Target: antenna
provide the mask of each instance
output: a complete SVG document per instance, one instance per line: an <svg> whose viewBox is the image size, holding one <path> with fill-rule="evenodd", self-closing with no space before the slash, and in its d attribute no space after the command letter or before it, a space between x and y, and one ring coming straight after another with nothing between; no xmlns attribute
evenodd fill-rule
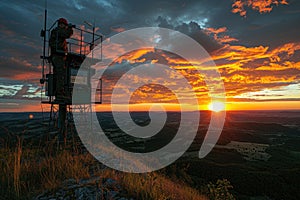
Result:
<svg viewBox="0 0 300 200"><path fill-rule="evenodd" d="M43 84L45 81L45 74L44 70L45 66L46 48L46 34L47 18L47 0L45 0L45 4L44 19L44 28L41 32L41 36L43 37L43 57L42 72L42 79L40 79L40 83Z"/></svg>

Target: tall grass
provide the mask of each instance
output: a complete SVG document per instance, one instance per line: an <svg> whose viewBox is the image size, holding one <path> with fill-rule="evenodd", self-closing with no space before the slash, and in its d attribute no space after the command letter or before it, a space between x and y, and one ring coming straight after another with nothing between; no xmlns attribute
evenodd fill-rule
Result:
<svg viewBox="0 0 300 200"><path fill-rule="evenodd" d="M196 190L190 187L183 183L171 181L170 179L161 174L155 172L144 174L136 174L124 173L113 170L108 169L101 172L101 177L113 178L119 182L124 188L126 188L129 196L133 196L138 199L157 200L157 199L162 200L204 200L209 199L202 195Z"/></svg>
<svg viewBox="0 0 300 200"><path fill-rule="evenodd" d="M18 137L16 149L14 153L14 165L13 180L14 190L17 198L21 197L20 196L20 182L21 164L22 146L22 139L19 137Z"/></svg>
<svg viewBox="0 0 300 200"><path fill-rule="evenodd" d="M50 141L49 144L38 148L32 148L24 147L22 138L18 138L14 147L6 147L0 149L0 169L3 173L0 174L1 187L0 192L0 199L30 199L45 191L55 191L55 189L61 187L64 181L71 178L79 181L80 179L89 178L92 174L101 178L108 178L116 180L126 191L125 196L132 197L139 199L159 200L170 199L178 200L191 199L200 200L207 199L196 190L191 188L184 184L172 181L163 175L157 173L137 174L122 173L109 169L105 169L101 166L97 167L99 164L89 153L75 153L72 151L64 149L56 152L53 149L56 142ZM51 153L46 150L51 148Z"/></svg>
<svg viewBox="0 0 300 200"><path fill-rule="evenodd" d="M72 151L63 150L51 153L42 148L38 149L32 148L24 148L22 139L18 138L14 148L8 146L0 149L0 168L1 172L0 175L0 199L30 199L45 190L53 190L60 186L67 179L71 178L77 180L90 177L89 166L94 160L91 156L82 154L73 154Z"/></svg>

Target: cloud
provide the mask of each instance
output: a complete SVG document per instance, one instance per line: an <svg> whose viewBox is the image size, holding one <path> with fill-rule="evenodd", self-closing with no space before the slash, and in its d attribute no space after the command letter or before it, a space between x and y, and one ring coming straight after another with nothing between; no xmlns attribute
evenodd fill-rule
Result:
<svg viewBox="0 0 300 200"><path fill-rule="evenodd" d="M126 29L122 27L111 27L111 29L112 31L120 33L121 32L125 31Z"/></svg>
<svg viewBox="0 0 300 200"><path fill-rule="evenodd" d="M262 60L268 63L268 62L273 63L287 61L295 54L295 52L300 50L300 43L288 43L277 47L271 50L268 46L261 46L249 47L238 45L227 45L215 52L212 56L215 61L221 60L234 61L239 61L238 65L237 64L239 70L246 67L251 68L256 68L255 65L250 66L243 64L249 63L254 64L253 61L258 61ZM240 68L239 66L244 66Z"/></svg>
<svg viewBox="0 0 300 200"><path fill-rule="evenodd" d="M275 48L271 48L267 46L249 47L238 45L226 45L222 48L213 52L212 57L214 61L215 61L224 81L227 94L229 98L249 92L256 92L268 88L272 89L300 82L300 64L299 59L293 62L291 59L294 55L300 52L300 43L289 43ZM190 84L194 87L196 92L200 98L206 98L208 90L205 85L203 77L197 73L195 69L191 64L202 67L200 63L189 63L182 59L166 53L160 54L170 67L179 71L189 80ZM135 61L142 58L135 57ZM132 54L137 56L138 54Z"/></svg>
<svg viewBox="0 0 300 200"><path fill-rule="evenodd" d="M279 100L281 101L286 100L284 101L291 100L299 100L300 98L300 83L296 84L291 84L287 86L279 87L278 87L275 89L265 89L258 91L254 92L250 92L244 93L240 95L235 96L235 98L242 99L248 99L261 101L266 100L278 101Z"/></svg>
<svg viewBox="0 0 300 200"><path fill-rule="evenodd" d="M234 2L232 5L232 12L235 13L239 13L241 17L246 17L247 12L245 9L245 7L250 7L251 9L259 11L259 13L268 13L272 11L273 7L273 5L277 5L278 6L280 4L284 5L288 5L288 4L287 0L234 0Z"/></svg>
<svg viewBox="0 0 300 200"><path fill-rule="evenodd" d="M222 45L217 41L207 35L205 30L201 28L201 27L198 23L194 21L190 21L189 23L181 23L177 25L173 25L173 23L165 18L159 16L156 21L157 22L159 27L167 28L179 31L189 36L195 40L201 45L203 46L206 51L211 52L216 50L222 47Z"/></svg>
<svg viewBox="0 0 300 200"><path fill-rule="evenodd" d="M33 84L29 81L27 81L24 79L17 80L13 80L5 78L0 78L0 94L1 100L5 100L5 102L12 102L15 100L39 100L41 96L41 87L38 83Z"/></svg>
<svg viewBox="0 0 300 200"><path fill-rule="evenodd" d="M7 99L1 98L0 101L0 110L3 112L41 112L42 109L45 112L49 112L50 110L50 106L47 104L40 104L40 101L36 100L17 99Z"/></svg>
<svg viewBox="0 0 300 200"><path fill-rule="evenodd" d="M205 28L204 33L205 31L207 35L213 35L213 38L220 43L224 44L229 43L235 42L239 40L238 39L228 36L230 35L225 35L226 31L227 33L227 29L226 27L222 27L220 28L216 28L218 29L212 28Z"/></svg>
<svg viewBox="0 0 300 200"><path fill-rule="evenodd" d="M299 61L291 61L291 57L296 53L300 51L300 43L289 43L273 49L262 46L256 47L234 46L228 45L216 52L213 58L217 63L219 69L224 80L227 94L229 98L249 92L254 92L269 88L276 88L289 85L295 83L299 83L300 73L300 65Z"/></svg>
<svg viewBox="0 0 300 200"><path fill-rule="evenodd" d="M6 78L10 78L16 80L25 80L33 82L37 82L41 76L41 66L35 66L28 60L23 60L19 58L13 57L7 57L1 56L0 65L3 67L1 77Z"/></svg>

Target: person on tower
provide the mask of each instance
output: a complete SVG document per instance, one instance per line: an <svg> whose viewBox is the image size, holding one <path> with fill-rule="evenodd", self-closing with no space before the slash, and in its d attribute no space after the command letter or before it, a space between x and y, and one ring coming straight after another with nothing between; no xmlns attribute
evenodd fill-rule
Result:
<svg viewBox="0 0 300 200"><path fill-rule="evenodd" d="M73 33L72 24L68 24L67 20L63 18L59 18L57 21L57 27L52 30L50 35L49 42L51 62L53 66L53 71L55 83L55 100L59 105L59 119L58 123L59 133L59 141L63 141L63 139L66 144L66 139L65 124L67 107L66 106L68 96L66 88L67 84L66 85L67 75L67 68L66 63L68 51L67 43L66 39L70 38Z"/></svg>
<svg viewBox="0 0 300 200"><path fill-rule="evenodd" d="M73 32L73 25L68 23L68 21L64 18L59 18L57 21L57 27L52 30L50 36L49 43L51 54L51 60L53 67L53 73L55 78L56 88L55 93L55 97L56 101L64 101L66 97L65 83L66 79L66 61L68 50L67 43L66 39L70 38L72 36Z"/></svg>

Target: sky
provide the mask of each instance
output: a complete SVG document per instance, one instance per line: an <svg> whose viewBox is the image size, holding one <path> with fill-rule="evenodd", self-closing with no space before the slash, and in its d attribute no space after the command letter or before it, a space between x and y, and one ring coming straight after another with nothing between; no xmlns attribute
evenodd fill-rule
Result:
<svg viewBox="0 0 300 200"><path fill-rule="evenodd" d="M97 0L93 1L83 0L47 1L47 22L49 27L57 19L62 17L79 27L88 28L84 21L95 24L97 32L108 38L127 30L143 27L162 27L181 32L191 37L204 47L215 63L223 81L226 93L226 108L234 110L271 110L300 109L300 1L293 0L167 0L139 1L135 0L115 1ZM1 0L0 5L1 68L0 87L0 112L40 111L49 107L40 104L41 92L41 86L39 82L42 62L40 58L43 47L43 38L39 36L44 23L45 1L24 0ZM144 58L159 61L179 70L183 75L187 77L194 89L199 100L207 96L205 86L201 80L201 76L195 74L188 64L175 59L170 55L162 53L158 56L156 51L150 50L141 50L124 56L106 76L113 75L114 79L119 76L117 70L130 64L138 63ZM172 105L177 102L173 93L163 88L148 85L138 90L133 94L131 99L133 103L146 103L150 99ZM104 82L105 87L104 94L104 102L108 101L110 93L116 80L108 77ZM203 101L205 105L209 103L207 99Z"/></svg>

